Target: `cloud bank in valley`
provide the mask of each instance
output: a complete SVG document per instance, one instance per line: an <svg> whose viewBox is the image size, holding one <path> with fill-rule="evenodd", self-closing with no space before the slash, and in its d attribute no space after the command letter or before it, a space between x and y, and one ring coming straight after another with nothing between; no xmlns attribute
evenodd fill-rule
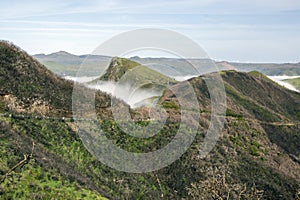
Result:
<svg viewBox="0 0 300 200"><path fill-rule="evenodd" d="M104 92L108 93L124 101L133 108L143 106L149 106L154 105L155 101L150 100L150 98L160 96L162 95L162 91L154 91L150 89L145 89L135 88L128 84L122 85L115 82L107 81L101 81L103 82L99 82L96 84L85 84L90 88L100 90Z"/></svg>

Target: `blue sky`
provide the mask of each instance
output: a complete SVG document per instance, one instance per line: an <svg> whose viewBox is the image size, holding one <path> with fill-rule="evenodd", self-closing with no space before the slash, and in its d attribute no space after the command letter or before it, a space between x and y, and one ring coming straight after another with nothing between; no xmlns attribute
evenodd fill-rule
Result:
<svg viewBox="0 0 300 200"><path fill-rule="evenodd" d="M300 0L215 0L159 1L155 0L149 1L126 1L116 0L108 1L84 0L60 1L56 0L48 1L26 0L0 1L0 38L13 42L31 54L42 53L48 53L63 50L76 54L87 54L92 52L99 44L117 34L130 30L141 28L164 28L182 33L195 41L204 48L211 58L222 60L250 62L300 62Z"/></svg>

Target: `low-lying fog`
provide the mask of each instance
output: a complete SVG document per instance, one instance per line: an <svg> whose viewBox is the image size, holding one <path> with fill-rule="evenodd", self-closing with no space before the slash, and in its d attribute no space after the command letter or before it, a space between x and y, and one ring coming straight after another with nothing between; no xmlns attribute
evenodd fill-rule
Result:
<svg viewBox="0 0 300 200"><path fill-rule="evenodd" d="M157 98L155 97L160 97L162 94L163 90L159 91L154 91L150 89L145 89L133 88L132 86L128 85L124 85L118 84L114 82L105 82L103 81L96 84L88 84L88 81L89 82L98 78L99 77L79 77L65 76L64 78L66 79L75 81L81 83L85 83L87 87L94 89L100 90L108 93L124 101L133 108L144 106L154 106L156 102ZM191 78L196 77L196 75L190 75L186 76L179 76L173 77L174 79L178 81L182 81L187 80Z"/></svg>
<svg viewBox="0 0 300 200"><path fill-rule="evenodd" d="M184 76L175 76L171 77L173 78L177 81L183 81L188 80L192 78L200 76L201 75L188 75Z"/></svg>
<svg viewBox="0 0 300 200"><path fill-rule="evenodd" d="M150 89L144 89L134 88L129 85L121 85L114 82L99 82L96 84L86 84L88 87L106 92L124 101L133 108L144 106L151 106L155 104L157 98L152 98L161 96L163 91L154 91ZM299 76L267 76L272 80L285 87L288 89L299 92L294 86L284 81L284 80L289 79L298 78ZM71 80L82 83L87 83L91 81L96 79L98 77L76 77L66 76L65 79ZM196 75L189 75L187 76L178 76L172 77L178 81L182 81L187 80L191 78L196 77Z"/></svg>
<svg viewBox="0 0 300 200"><path fill-rule="evenodd" d="M161 96L163 91L154 91L150 89L145 89L133 88L132 86L128 85L121 85L117 83L113 82L99 82L96 84L87 84L88 87L106 92L124 101L133 108L143 106L150 106L154 104L155 103L154 99L149 99L153 97Z"/></svg>
<svg viewBox="0 0 300 200"><path fill-rule="evenodd" d="M84 83L89 82L96 79L97 77L98 79L98 76L86 77L88 76L79 77L67 76L62 77L65 79L74 81L80 83Z"/></svg>

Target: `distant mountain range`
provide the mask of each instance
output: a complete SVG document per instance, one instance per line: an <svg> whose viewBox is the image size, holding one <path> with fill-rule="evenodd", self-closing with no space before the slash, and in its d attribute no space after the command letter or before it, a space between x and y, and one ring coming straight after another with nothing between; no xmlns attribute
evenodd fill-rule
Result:
<svg viewBox="0 0 300 200"><path fill-rule="evenodd" d="M129 60L135 61L168 76L185 75L197 75L209 72L207 68L208 63L215 62L219 70L235 70L247 72L252 71L258 71L266 75L273 76L284 75L295 76L300 75L300 63L286 63L282 64L270 63L240 63L223 61L222 62L204 59L188 59L162 58L147 58L133 57ZM52 71L59 75L64 75L75 76L77 71L82 63L87 70L85 76L95 76L95 74L101 75L108 66L112 58L108 56L94 55L84 55L78 56L63 51L46 55L44 54L38 54L33 56ZM190 64L197 66L197 70L195 70Z"/></svg>
<svg viewBox="0 0 300 200"><path fill-rule="evenodd" d="M227 109L224 114L225 122L221 137L209 155L204 158L199 158L199 151L211 119L212 103L206 81L215 73L206 74L186 80L193 88L200 107L200 112L191 107L188 112L200 114L199 121L189 123L199 123L198 133L192 145L177 161L166 167L153 172L136 174L117 171L103 164L87 151L80 138L74 120L72 110L72 95L74 83L60 78L21 49L10 43L1 40L0 48L0 199L159 199L299 199L300 185L300 94L283 88L259 72L240 72L229 70L220 72L226 92ZM127 134L124 130L117 126L112 116L111 95L79 85L83 92L79 94L84 103L85 94L91 92L95 93L95 109L102 129L106 132L106 136L116 145L125 150L138 153L154 151L165 146L175 138L180 122L180 105L171 89L164 90L157 103L165 109L168 119L162 130L155 136L148 138L136 138ZM102 80L114 80L119 78L123 69L132 66L139 58L132 58L135 62L120 58L114 58L110 69L102 72ZM130 108L126 103L119 101L129 109L137 125L144 126L148 124L149 107ZM75 73L80 58L61 51L58 55L51 55L52 59L60 57L59 60L69 67L67 73ZM171 87L180 88L187 82L174 82ZM95 62L99 59L110 62L111 58L94 56ZM185 90L181 93L186 96L191 95ZM49 55L39 55L35 58L48 57ZM174 69L181 70L180 66L174 65ZM182 104L189 105L189 98ZM182 61L170 59L172 63ZM183 127L184 132L189 133L188 129ZM226 64L226 68L231 69L230 64ZM199 60L203 63L211 61Z"/></svg>
<svg viewBox="0 0 300 200"><path fill-rule="evenodd" d="M86 66L88 66L89 71L86 71L85 75L88 76L95 76L95 74L99 75L106 68L110 61L111 57L106 56L88 55L84 55L78 56L68 53L64 51L59 52L46 55L44 54L39 54L32 56L35 58L49 69L60 76L64 76L67 75L71 76L75 76L81 65Z"/></svg>

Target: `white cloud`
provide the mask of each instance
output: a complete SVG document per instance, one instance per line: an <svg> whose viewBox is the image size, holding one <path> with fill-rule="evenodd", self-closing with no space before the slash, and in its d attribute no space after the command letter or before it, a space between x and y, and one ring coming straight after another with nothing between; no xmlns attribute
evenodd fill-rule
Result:
<svg viewBox="0 0 300 200"><path fill-rule="evenodd" d="M111 0L113 1L95 0L97 1L88 0L84 1L72 0L58 1L60 0L46 0L42 1L34 0L23 1L13 0L8 1L0 1L0 19L15 19L27 17L70 14L79 13L91 13L112 14L110 13L118 14L133 14L137 13L142 14L197 14L201 13L214 14L221 14L228 13L232 14L237 13L241 14L254 13L260 13L293 10L300 10L300 0L242 0L238 1L234 0L193 0L181 1L177 0L169 1L160 1L156 0L148 1L143 0L139 1Z"/></svg>
<svg viewBox="0 0 300 200"><path fill-rule="evenodd" d="M116 0L110 1L74 0L60 1L56 0L48 1L31 0L27 1L9 0L0 2L0 33L1 39L6 39L14 42L31 53L50 53L51 51L64 50L77 54L85 54L90 52L98 45L113 36L122 32L139 28L164 28L177 31L204 45L210 55L215 59L238 60L262 60L293 61L299 59L297 55L300 38L299 34L300 24L296 19L300 14L283 16L282 11L300 9L300 0L294 0L239 0L214 0L160 1L156 0L148 1L128 1ZM202 16L201 13L208 13Z"/></svg>
<svg viewBox="0 0 300 200"><path fill-rule="evenodd" d="M104 12L108 12L113 9L117 9L120 5L116 3L118 1L105 1L103 0L99 1L85 0L87 1L69 0L62 1L58 0L43 0L45 1L34 0L24 1L13 0L6 2L2 1L0 4L0 19L20 19L26 17L33 17L55 15L59 15L77 13L83 13Z"/></svg>

